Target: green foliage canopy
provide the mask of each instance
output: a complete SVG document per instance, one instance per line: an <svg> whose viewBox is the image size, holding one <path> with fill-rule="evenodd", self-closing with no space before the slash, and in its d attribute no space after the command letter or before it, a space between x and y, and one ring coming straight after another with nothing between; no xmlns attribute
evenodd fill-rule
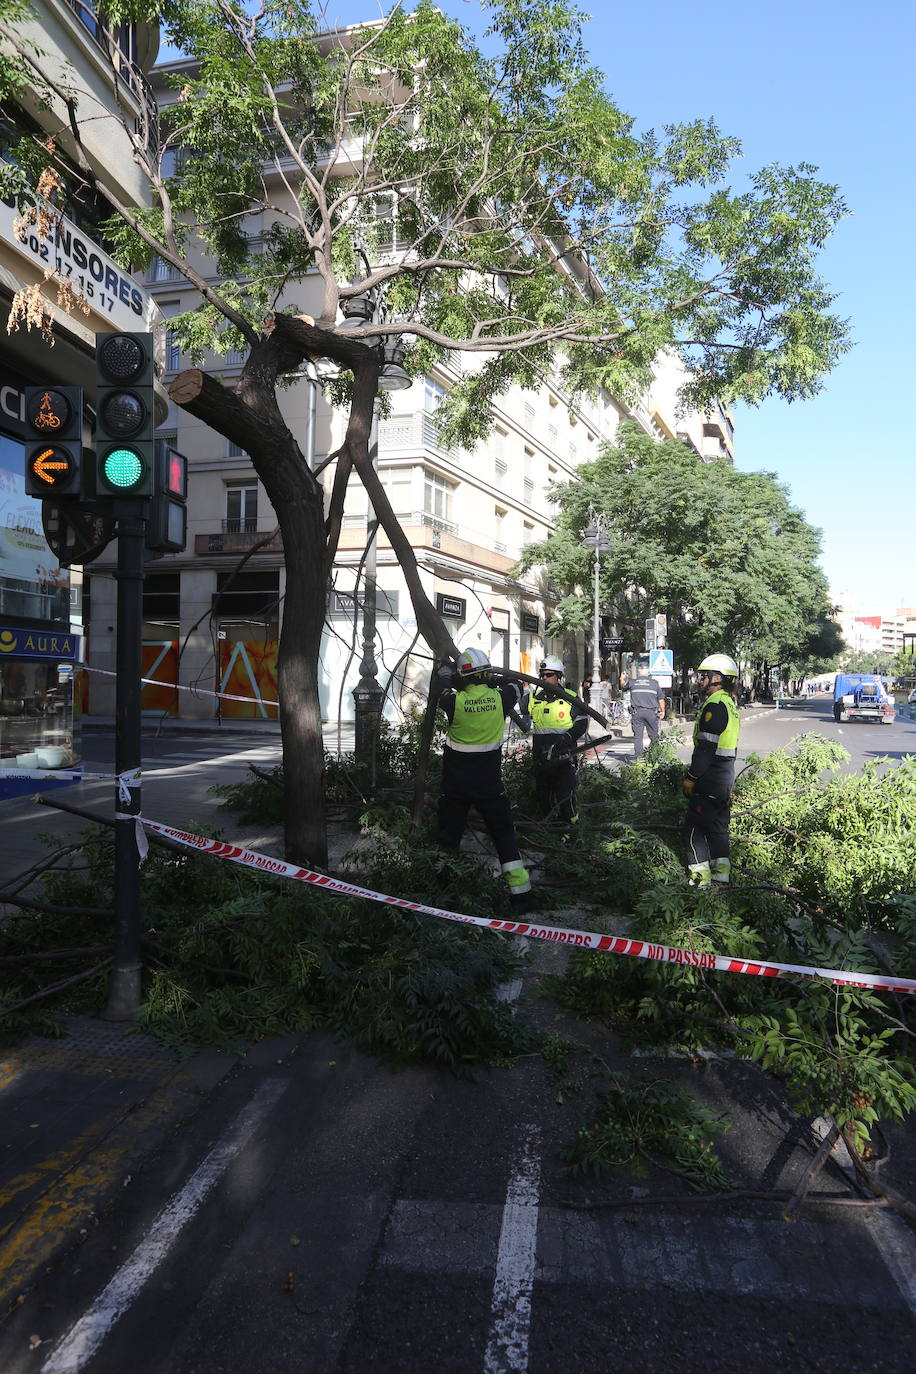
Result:
<svg viewBox="0 0 916 1374"><path fill-rule="evenodd" d="M748 661L782 662L824 632L828 598L825 578L818 564L820 537L772 474L739 472L725 462L705 463L682 441L657 442L633 424L623 424L616 445L604 447L595 461L579 468L576 479L555 489L559 512L555 536L525 549L522 567L544 565L548 581L565 592L558 604L554 629L584 629L592 615L591 597L578 595L577 587L590 588L595 556L581 541L593 511L601 516L612 546L600 559L602 606L614 609L631 648L641 647L645 616L657 610L668 611L669 641L681 663L697 662L704 653L725 649Z"/></svg>

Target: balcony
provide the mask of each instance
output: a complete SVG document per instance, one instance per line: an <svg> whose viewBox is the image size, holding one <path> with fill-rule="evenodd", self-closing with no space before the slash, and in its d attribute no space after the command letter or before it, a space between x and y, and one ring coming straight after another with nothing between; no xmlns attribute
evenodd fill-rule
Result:
<svg viewBox="0 0 916 1374"><path fill-rule="evenodd" d="M153 89L141 68L128 54L135 49L136 28L125 21L115 32L99 17L100 6L90 0L65 0L83 29L92 39L107 59L118 79L131 94L139 111L135 121L135 132L151 155L156 156L159 149L159 112Z"/></svg>
<svg viewBox="0 0 916 1374"><path fill-rule="evenodd" d="M232 529L228 526L245 526L248 522L243 521L222 521L222 531L218 533L195 535L194 551L196 555L236 555L246 553L261 540L270 535L269 542L257 551L266 555L283 553L282 539L278 530L271 535L271 531L246 528Z"/></svg>
<svg viewBox="0 0 916 1374"><path fill-rule="evenodd" d="M257 533L257 517L253 516L251 517L243 517L227 518L222 521L222 532L234 534L243 533Z"/></svg>
<svg viewBox="0 0 916 1374"><path fill-rule="evenodd" d="M412 414L392 417L379 423L379 448L383 451L403 451L416 454L430 451L446 455L455 451L445 447L439 436L439 431L434 416L423 410Z"/></svg>

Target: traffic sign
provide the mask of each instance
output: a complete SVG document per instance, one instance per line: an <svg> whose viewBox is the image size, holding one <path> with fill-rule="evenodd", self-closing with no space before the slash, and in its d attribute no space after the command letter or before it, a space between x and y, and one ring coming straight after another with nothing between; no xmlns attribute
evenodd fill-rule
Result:
<svg viewBox="0 0 916 1374"><path fill-rule="evenodd" d="M662 674L673 674L674 666L673 650L663 649L651 649L649 655L649 670L651 675Z"/></svg>
<svg viewBox="0 0 916 1374"><path fill-rule="evenodd" d="M82 493L82 390L77 387L40 386L26 388L24 413L28 438L25 447L25 490L28 495L42 500L52 496L79 499Z"/></svg>

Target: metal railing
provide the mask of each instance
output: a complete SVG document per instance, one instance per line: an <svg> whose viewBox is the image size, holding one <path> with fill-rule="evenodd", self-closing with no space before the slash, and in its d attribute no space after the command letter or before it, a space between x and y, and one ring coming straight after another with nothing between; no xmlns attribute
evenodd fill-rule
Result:
<svg viewBox="0 0 916 1374"><path fill-rule="evenodd" d="M222 520L222 533L253 533L257 532L257 517L242 517L238 518L228 518Z"/></svg>
<svg viewBox="0 0 916 1374"><path fill-rule="evenodd" d="M97 5L87 0L66 0L66 4L73 11L82 27L106 56L117 76L132 93L139 105L141 111L135 120L135 131L151 154L155 156L159 149L159 112L153 89L140 67L124 53L115 34L100 17Z"/></svg>

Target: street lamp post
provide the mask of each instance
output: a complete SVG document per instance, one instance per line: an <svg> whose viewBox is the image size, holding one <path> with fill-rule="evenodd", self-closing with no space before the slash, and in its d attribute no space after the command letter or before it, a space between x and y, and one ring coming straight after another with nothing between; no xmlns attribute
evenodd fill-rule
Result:
<svg viewBox="0 0 916 1374"><path fill-rule="evenodd" d="M356 762L367 766L373 784L375 779L376 744L385 692L377 678L378 667L375 652L377 609L377 538L378 520L369 508L367 512L367 540L364 567L364 585L362 627L362 649L359 681L353 690L354 706L354 751ZM378 388L383 391L394 391L409 388L413 382L402 366L406 347L402 340L396 339L378 345L382 361ZM342 328L354 328L384 318L382 301L377 291L349 298L345 305ZM369 458L374 471L378 465L378 428L377 407L374 401L369 443Z"/></svg>
<svg viewBox="0 0 916 1374"><path fill-rule="evenodd" d="M590 523L583 532L582 543L584 547L593 547L595 551L592 664L591 674L593 689L597 692L601 676L600 635L600 553L609 551L611 546L605 531L601 516L592 510Z"/></svg>

